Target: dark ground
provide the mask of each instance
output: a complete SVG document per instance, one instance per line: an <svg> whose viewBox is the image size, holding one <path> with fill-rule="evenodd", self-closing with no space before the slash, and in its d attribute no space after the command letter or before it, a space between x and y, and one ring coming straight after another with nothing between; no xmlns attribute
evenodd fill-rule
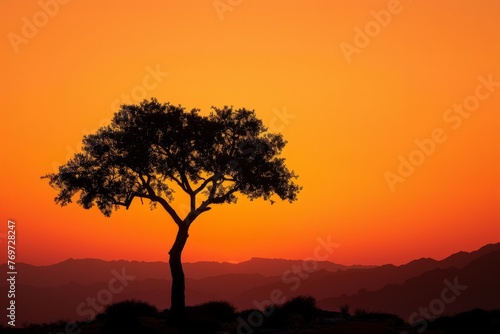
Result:
<svg viewBox="0 0 500 334"><path fill-rule="evenodd" d="M342 334L346 333L403 334L425 333L430 334L454 334L458 333L485 334L500 334L500 310L486 311L478 309L448 317L444 317L411 325L395 315L369 312L357 310L351 315L347 307L341 312L324 311L316 308L314 299L310 297L298 297L282 305L269 308L263 312L256 310L248 310L238 313L228 302L213 302L186 308L186 320L180 325L174 325L174 319L170 319L168 310L158 312L155 307L141 301L128 301L108 306L106 310L90 322L72 323L65 321L49 324L31 324L23 328L0 327L0 333L31 334L85 334L129 333L140 334L173 333L259 334L288 334L331 333Z"/></svg>

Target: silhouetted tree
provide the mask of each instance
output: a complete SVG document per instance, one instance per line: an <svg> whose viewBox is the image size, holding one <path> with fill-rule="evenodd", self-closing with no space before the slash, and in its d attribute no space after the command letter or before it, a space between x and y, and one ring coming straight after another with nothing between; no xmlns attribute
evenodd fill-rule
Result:
<svg viewBox="0 0 500 334"><path fill-rule="evenodd" d="M207 116L202 116L196 108L188 112L181 106L174 106L168 103L161 104L155 98L136 105L123 105L113 118L110 125L101 128L94 134L86 135L83 140L82 152L77 154L56 172L43 176L59 192L54 201L62 206L72 202L74 195L79 195L77 203L87 210L96 205L105 216L110 216L113 210L123 206L128 209L135 198L148 199L153 209L158 204L167 211L178 228L175 241L169 252L169 262L172 278L171 313L183 318L185 306L185 283L181 260L181 254L187 240L189 227L200 214L211 209L211 205L237 202L237 192L251 199L261 198L272 201L273 195L291 202L295 201L300 188L294 181L297 176L285 166L285 159L278 157L286 143L281 135L269 133L252 110L242 109L235 110L231 107L216 108ZM183 217L171 206L175 185L187 194L190 211Z"/></svg>

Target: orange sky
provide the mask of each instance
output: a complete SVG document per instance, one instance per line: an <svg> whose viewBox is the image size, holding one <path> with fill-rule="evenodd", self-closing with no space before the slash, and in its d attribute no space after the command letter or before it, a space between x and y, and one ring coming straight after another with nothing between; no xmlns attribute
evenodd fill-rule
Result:
<svg viewBox="0 0 500 334"><path fill-rule="evenodd" d="M339 245L329 260L347 264L403 263L421 256L441 258L459 250L473 250L487 243L500 241L500 168L498 132L500 119L500 43L500 4L497 0L438 2L429 0L373 1L128 1L126 5L96 1L2 1L0 5L1 59L1 138L0 209L2 234L6 232L7 218L17 221L17 261L47 265L70 257L165 261L175 234L175 225L163 210L152 211L137 200L128 211L122 209L105 219L97 209L85 210L75 204L62 208L53 203L56 192L39 176L51 172L77 151L83 135L107 123L120 103L152 97L208 112L210 106L231 105L253 109L271 130L281 132L289 143L284 152L289 167L297 172L303 189L295 204L240 200L237 205L218 206L198 219L192 227L183 260L241 261L254 257L311 258L319 238L329 237ZM387 172L397 174L401 156L421 163L401 182L387 183ZM423 160L415 141L431 138L435 128L441 129L441 141ZM473 111L465 117L447 109L466 103ZM179 192L174 206L179 209L186 200ZM481 83L480 78L494 81L489 87ZM367 28L369 36L356 36Z"/></svg>

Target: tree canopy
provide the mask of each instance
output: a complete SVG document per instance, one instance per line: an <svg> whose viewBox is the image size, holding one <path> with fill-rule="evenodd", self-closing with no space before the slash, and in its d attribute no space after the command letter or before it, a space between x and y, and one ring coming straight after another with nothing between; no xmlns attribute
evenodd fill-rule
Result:
<svg viewBox="0 0 500 334"><path fill-rule="evenodd" d="M160 204L172 217L176 224L191 223L199 214L210 209L211 205L236 202L238 193L252 199L261 198L272 201L273 194L283 200L294 201L301 188L294 181L298 176L287 168L280 154L286 143L281 134L269 133L254 111L242 108L235 110L231 107L213 108L208 116L202 116L197 108L187 111L181 106L176 106L151 99L136 105L123 105L113 118L110 124L101 128L96 133L84 136L82 151L78 153L55 173L45 175L51 186L59 191L54 201L63 206L72 202L73 196L78 195L77 203L86 209L96 205L105 216L110 216L114 210L122 206L128 208L135 197L149 199L152 205ZM173 199L174 183L189 195L190 209L187 217L180 217L170 204Z"/></svg>

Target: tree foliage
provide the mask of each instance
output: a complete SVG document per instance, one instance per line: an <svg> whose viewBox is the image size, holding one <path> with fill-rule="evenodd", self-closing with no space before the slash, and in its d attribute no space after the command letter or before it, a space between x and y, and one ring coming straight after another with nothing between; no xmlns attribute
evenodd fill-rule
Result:
<svg viewBox="0 0 500 334"><path fill-rule="evenodd" d="M127 208L135 197L147 199L154 205L161 204L179 226L181 222L190 224L199 214L210 209L210 204L235 203L239 193L251 199L261 198L272 201L273 195L291 202L296 200L300 188L294 181L297 176L286 167L284 159L279 156L286 143L281 134L269 133L254 111L242 108L235 110L231 107L214 108L208 116L203 116L198 109L187 111L181 106L176 106L151 99L136 105L123 105L115 114L110 125L100 128L96 133L84 136L82 150L64 165L60 166L58 172L43 176L58 192L55 201L62 206L72 202L73 197L78 196L77 203L86 209L96 205L105 216L110 216L113 210L123 206ZM180 217L170 205L173 199L174 183L189 195L190 211L186 217Z"/></svg>

